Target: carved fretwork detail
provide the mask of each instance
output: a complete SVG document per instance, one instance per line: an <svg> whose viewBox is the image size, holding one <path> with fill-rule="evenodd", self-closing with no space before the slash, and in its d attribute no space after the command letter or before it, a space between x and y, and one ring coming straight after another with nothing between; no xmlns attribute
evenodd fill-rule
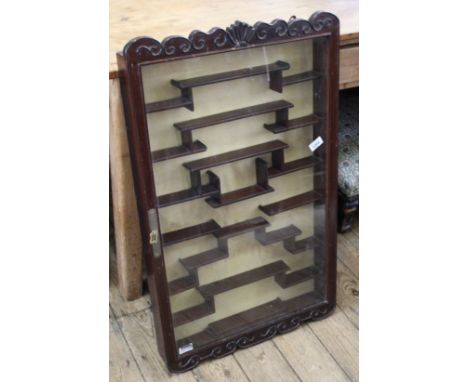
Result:
<svg viewBox="0 0 468 382"><path fill-rule="evenodd" d="M285 40L291 38L330 32L339 25L338 19L333 15L325 12L316 12L308 20L298 19L293 16L288 22L276 18L270 23L258 22L253 26L241 21L237 21L225 30L217 27L213 28L207 33L195 29L187 38L180 36L169 36L161 42L149 37L139 37L130 41L124 48L124 55L132 62L156 61L173 57L178 57L207 51L224 50L233 48L253 46L268 41Z"/></svg>
<svg viewBox="0 0 468 382"><path fill-rule="evenodd" d="M286 333L295 329L303 322L317 320L324 318L333 311L335 306L331 304L326 303L319 306L283 320L265 329L260 329L249 335L227 340L226 342L203 353L195 354L182 359L177 364L177 372L183 372L194 368L202 361L211 358L219 358L232 353L238 349L246 348L269 339L278 334Z"/></svg>

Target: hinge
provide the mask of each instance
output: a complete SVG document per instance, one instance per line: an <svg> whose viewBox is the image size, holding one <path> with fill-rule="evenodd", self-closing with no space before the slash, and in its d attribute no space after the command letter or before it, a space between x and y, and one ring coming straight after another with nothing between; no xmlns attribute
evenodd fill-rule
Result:
<svg viewBox="0 0 468 382"><path fill-rule="evenodd" d="M149 243L151 244L152 248L153 256L155 257L159 257L160 255L160 248L158 244L158 238L159 234L158 230L157 217L156 211L154 208L148 210L148 219L150 231L149 238Z"/></svg>

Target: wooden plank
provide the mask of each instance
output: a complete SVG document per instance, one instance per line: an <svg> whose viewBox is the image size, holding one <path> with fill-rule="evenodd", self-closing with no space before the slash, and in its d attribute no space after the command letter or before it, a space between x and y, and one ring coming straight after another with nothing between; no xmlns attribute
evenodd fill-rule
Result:
<svg viewBox="0 0 468 382"><path fill-rule="evenodd" d="M256 218L249 219L230 225L223 227L214 234L219 239L226 239L243 234L247 232L266 227L270 225L268 221L267 221L262 217L254 217Z"/></svg>
<svg viewBox="0 0 468 382"><path fill-rule="evenodd" d="M210 381L217 382L250 382L248 378L234 357L231 355L220 359L209 360L211 362L203 362L192 371L198 382L206 382Z"/></svg>
<svg viewBox="0 0 468 382"><path fill-rule="evenodd" d="M318 273L319 275L319 270L315 267L309 267L301 269L285 274L275 275L275 281L283 288L288 288L292 286L314 278Z"/></svg>
<svg viewBox="0 0 468 382"><path fill-rule="evenodd" d="M268 178L272 178L290 173L315 166L321 163L320 162L319 159L312 156L309 156L292 161L284 163L282 168L280 169L273 167L268 168Z"/></svg>
<svg viewBox="0 0 468 382"><path fill-rule="evenodd" d="M187 275L189 276L182 277L168 282L168 286L169 292L170 295L174 295L185 291L193 288L197 285L196 278L192 275Z"/></svg>
<svg viewBox="0 0 468 382"><path fill-rule="evenodd" d="M113 216L117 262L118 283L121 294L125 299L132 300L139 298L142 292L142 247L139 222L133 185L133 181L125 123L121 98L119 80L110 80L109 85L110 108L109 123L109 140L110 166L112 190Z"/></svg>
<svg viewBox="0 0 468 382"><path fill-rule="evenodd" d="M266 205L260 205L259 208L261 210L267 215L272 216L288 210L311 204L321 199L322 199L322 195L314 191L310 191L282 200Z"/></svg>
<svg viewBox="0 0 468 382"><path fill-rule="evenodd" d="M268 245L286 240L292 238L301 234L303 232L298 228L292 224L285 227L275 230L267 232L261 231L263 232L257 231L255 232L255 236L258 241L263 245Z"/></svg>
<svg viewBox="0 0 468 382"><path fill-rule="evenodd" d="M217 196L206 199L206 201L211 207L216 208L232 204L248 199L263 195L275 191L272 187L268 186L264 187L258 184L253 185L239 189L225 193L221 194Z"/></svg>
<svg viewBox="0 0 468 382"><path fill-rule="evenodd" d="M359 277L359 260L358 247L354 246L344 238L342 234L337 234L337 256L343 263L351 272L358 280Z"/></svg>
<svg viewBox="0 0 468 382"><path fill-rule="evenodd" d="M178 157L190 155L206 151L207 149L206 145L196 139L190 146L181 145L154 151L151 152L152 160L154 163L176 158Z"/></svg>
<svg viewBox="0 0 468 382"><path fill-rule="evenodd" d="M268 153L279 150L282 150L289 147L288 144L279 140L274 140L252 146L227 152L209 157L204 158L190 162L183 163L184 167L191 171L197 171L218 166L240 160L262 155Z"/></svg>
<svg viewBox="0 0 468 382"><path fill-rule="evenodd" d="M337 304L351 322L359 329L359 285L357 280L354 275L352 275L348 268L339 260L337 262Z"/></svg>
<svg viewBox="0 0 468 382"><path fill-rule="evenodd" d="M359 341L358 330L348 319L341 309L337 307L334 313L326 319L307 324L309 327L327 349L335 360L342 368L351 381L356 382L359 380L359 364L358 355L359 351L358 346Z"/></svg>
<svg viewBox="0 0 468 382"><path fill-rule="evenodd" d="M306 71L308 72L304 72L288 76L283 77L283 86L287 86L303 82L320 78L322 74L318 72L314 71Z"/></svg>
<svg viewBox="0 0 468 382"><path fill-rule="evenodd" d="M206 316L215 313L215 309L214 305L212 301L206 301L201 304L173 313L173 322L175 327L179 326Z"/></svg>
<svg viewBox="0 0 468 382"><path fill-rule="evenodd" d="M252 347L242 350L237 351L234 356L238 361L246 374L251 381L286 382L284 381L291 382L300 381L293 369L289 365L285 358L274 345L273 341L267 341Z"/></svg>
<svg viewBox="0 0 468 382"><path fill-rule="evenodd" d="M225 292L229 290L267 278L289 270L287 264L280 260L245 272L243 272L227 278L223 279L198 287L198 290L205 296L213 296L217 294Z"/></svg>
<svg viewBox="0 0 468 382"><path fill-rule="evenodd" d="M207 235L212 234L217 231L221 228L212 218L208 221L203 223L173 231L167 232L162 235L163 243L166 246L172 245L180 242L197 238L203 236Z"/></svg>
<svg viewBox="0 0 468 382"><path fill-rule="evenodd" d="M227 251L221 248L215 248L200 253L195 255L184 258L179 260L188 272L193 272L198 268L212 263L228 257L229 255Z"/></svg>
<svg viewBox="0 0 468 382"><path fill-rule="evenodd" d="M116 62L116 52L120 51L129 40L137 36L152 36L160 41L169 35L178 35L186 37L195 29L206 32L214 26L225 28L237 20L245 21L251 25L260 20L269 22L277 18L288 20L293 14L299 18L308 19L315 10L324 10L336 14L340 21L340 35L342 42L358 38L359 34L358 0L339 1L329 0L291 0L286 2L278 0L259 0L251 2L242 2L231 0L226 0L222 2L203 2L191 0L172 2L157 2L149 0L140 0L136 2L130 2L123 0L110 0L109 7L109 72L115 77L118 72Z"/></svg>
<svg viewBox="0 0 468 382"><path fill-rule="evenodd" d="M159 196L158 199L158 204L160 208L166 207L172 205L189 201L196 199L213 195L219 193L219 189L210 184L200 186L200 190L196 189L189 189L175 192Z"/></svg>
<svg viewBox="0 0 468 382"><path fill-rule="evenodd" d="M170 373L164 361L160 356L157 350L156 341L154 335L154 331L151 311L149 309L139 313L123 317L118 319L119 324L131 350L140 368L142 374L146 381L156 381L160 382L164 381L191 382L198 382L191 371L179 374Z"/></svg>
<svg viewBox="0 0 468 382"><path fill-rule="evenodd" d="M294 255L300 253L301 253L309 249L312 249L318 247L322 245L322 242L318 239L312 236L307 238L306 238L296 241L286 241L284 244L284 248Z"/></svg>
<svg viewBox="0 0 468 382"><path fill-rule="evenodd" d="M253 76L261 75L268 72L270 73L289 69L290 65L287 63L282 61L278 61L268 65L263 65L231 71L213 74L199 77L182 80L171 80L172 85L173 85L180 89L184 89L207 85L225 81L233 80Z"/></svg>
<svg viewBox="0 0 468 382"><path fill-rule="evenodd" d="M304 127L310 127L319 122L320 120L316 115L312 114L298 118L287 120L284 124L280 123L264 124L264 128L270 131L275 134L276 134L291 130Z"/></svg>
<svg viewBox="0 0 468 382"><path fill-rule="evenodd" d="M112 308L117 318L126 315L146 309L151 306L150 296L147 294L137 299L130 301L125 300L121 294L115 282L111 279L109 287L109 301Z"/></svg>
<svg viewBox="0 0 468 382"><path fill-rule="evenodd" d="M236 120L250 117L277 111L290 108L294 106L292 103L282 100L275 101L251 106L210 115L181 122L174 123L174 126L179 130L183 132L224 123Z"/></svg>
<svg viewBox="0 0 468 382"><path fill-rule="evenodd" d="M193 108L193 103L192 99L181 96L174 98L170 99L151 103L145 105L146 112L148 113L157 112L181 107L192 106Z"/></svg>
<svg viewBox="0 0 468 382"><path fill-rule="evenodd" d="M340 50L340 73L339 75L340 89L354 87L359 86L359 46L351 46L349 47L342 47Z"/></svg>
<svg viewBox="0 0 468 382"><path fill-rule="evenodd" d="M143 377L133 356L121 332L117 322L113 319L109 319L109 381L114 382L144 382Z"/></svg>
<svg viewBox="0 0 468 382"><path fill-rule="evenodd" d="M304 381L335 382L349 382L348 378L341 368L315 335L306 326L302 326L294 331L282 336L275 337L273 341L298 376Z"/></svg>

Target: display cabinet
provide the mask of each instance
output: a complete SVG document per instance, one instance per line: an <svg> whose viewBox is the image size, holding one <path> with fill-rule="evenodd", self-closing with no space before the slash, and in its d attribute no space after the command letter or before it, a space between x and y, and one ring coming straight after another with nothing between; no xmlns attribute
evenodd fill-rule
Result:
<svg viewBox="0 0 468 382"><path fill-rule="evenodd" d="M148 273L148 279L159 351L172 371L187 371L203 360L228 354L298 327L301 323L326 317L335 307L336 251L338 54L339 21L331 13L319 12L306 19L275 20L271 23L259 22L252 26L238 21L226 29L214 28L207 33L194 30L188 38L172 36L160 42L148 37L140 37L129 42L118 56L137 200Z"/></svg>

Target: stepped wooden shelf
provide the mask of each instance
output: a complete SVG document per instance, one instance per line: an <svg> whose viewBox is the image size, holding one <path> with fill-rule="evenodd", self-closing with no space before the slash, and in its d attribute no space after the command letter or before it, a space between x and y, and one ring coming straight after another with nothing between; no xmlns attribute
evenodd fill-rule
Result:
<svg viewBox="0 0 468 382"><path fill-rule="evenodd" d="M215 236L220 239L228 239L248 232L257 230L266 227L271 224L262 217L256 217L251 219L250 219L221 228L214 233Z"/></svg>
<svg viewBox="0 0 468 382"><path fill-rule="evenodd" d="M274 189L268 185L268 164L262 158L256 158L255 162L256 172L256 184L247 187L222 194L216 194L205 200L211 207L216 208L235 203L251 198L255 197L274 191Z"/></svg>
<svg viewBox="0 0 468 382"><path fill-rule="evenodd" d="M268 65L262 65L249 68L245 68L232 71L223 72L210 75L203 76L182 80L171 80L172 85L182 90L227 81L254 76L260 75L268 73L270 77L270 84L274 87L276 83L282 83L282 71L291 68L288 63L281 61L277 61Z"/></svg>
<svg viewBox="0 0 468 382"><path fill-rule="evenodd" d="M187 271L192 272L196 271L198 268L212 263L228 257L229 255L228 251L224 249L220 248L214 248L192 256L185 258L179 260Z"/></svg>
<svg viewBox="0 0 468 382"><path fill-rule="evenodd" d="M197 171L204 170L208 168L220 166L227 163L235 162L240 160L254 157L269 153L273 153L277 151L281 151L289 147L288 144L279 140L275 140L237 150L229 151L225 153L184 163L184 167L191 171Z"/></svg>
<svg viewBox="0 0 468 382"><path fill-rule="evenodd" d="M293 310L301 309L303 306L315 304L320 302L320 296L316 292L311 292L286 300L281 300L279 297L271 301L214 322L210 323L205 330L178 341L178 346L183 346L184 344L191 343L195 346L199 346L220 337L226 337L238 332L246 327L255 327L259 323L272 317L281 317L287 315Z"/></svg>
<svg viewBox="0 0 468 382"><path fill-rule="evenodd" d="M197 285L197 280L194 276L190 275L186 276L178 279L176 279L168 283L169 293L170 295L174 295L183 292L187 290L192 289Z"/></svg>
<svg viewBox="0 0 468 382"><path fill-rule="evenodd" d="M215 313L214 303L213 300L207 300L200 304L180 311L173 314L173 322L176 327L196 320L211 314Z"/></svg>
<svg viewBox="0 0 468 382"><path fill-rule="evenodd" d="M156 102L148 103L145 108L147 113L151 113L156 112L163 111L175 108L183 107L187 107L189 110L193 110L193 103L192 99L188 97L181 96L174 98Z"/></svg>
<svg viewBox="0 0 468 382"><path fill-rule="evenodd" d="M318 201L323 199L322 195L314 191L310 191L305 193L294 196L277 202L266 205L260 205L259 208L261 210L267 215L272 216L288 210L311 204Z"/></svg>
<svg viewBox="0 0 468 382"><path fill-rule="evenodd" d="M268 186L264 187L260 185L256 184L251 186L250 186L230 192L222 194L217 198L210 198L206 200L211 207L216 208L235 203L251 198L258 196L274 191L272 187Z"/></svg>
<svg viewBox="0 0 468 382"><path fill-rule="evenodd" d="M255 238L263 245L268 245L286 240L286 239L290 239L303 233L302 231L294 225L290 225L283 228L271 231L267 233L264 228L255 231Z"/></svg>
<svg viewBox="0 0 468 382"><path fill-rule="evenodd" d="M186 145L176 146L160 150L152 151L151 155L153 163L161 162L162 161L179 157L193 154L206 151L207 147L201 142L197 140Z"/></svg>
<svg viewBox="0 0 468 382"><path fill-rule="evenodd" d="M215 282L198 287L198 289L202 295L208 298L227 291L233 289L262 280L266 278L274 276L278 274L286 272L289 268L286 263L280 260L273 263L244 272L235 275Z"/></svg>
<svg viewBox="0 0 468 382"><path fill-rule="evenodd" d="M320 78L324 76L319 72L315 71L308 71L284 77L283 78L282 86L287 86L295 84L302 82L319 79Z"/></svg>
<svg viewBox="0 0 468 382"><path fill-rule="evenodd" d="M293 119L287 120L281 123L264 124L264 128L270 131L275 134L281 133L287 131L299 128L312 126L315 124L320 122L320 118L313 114Z"/></svg>
<svg viewBox="0 0 468 382"><path fill-rule="evenodd" d="M312 236L298 241L295 241L295 239L285 240L284 243L284 248L294 255L306 251L306 250L318 248L322 246L322 244L321 240L317 239L318 238Z"/></svg>
<svg viewBox="0 0 468 382"><path fill-rule="evenodd" d="M321 163L320 159L313 156L308 156L310 157L301 158L293 161L287 162L283 164L282 168L278 168L272 167L268 168L268 178L272 178L276 177L297 171L308 168L311 168Z"/></svg>
<svg viewBox="0 0 468 382"><path fill-rule="evenodd" d="M210 234L213 234L221 228L215 221L211 219L207 222L173 231L165 233L162 236L164 246L172 245L183 241L190 240L203 236Z"/></svg>
<svg viewBox="0 0 468 382"><path fill-rule="evenodd" d="M158 206L161 208L176 204L185 202L204 197L216 195L220 193L220 182L218 176L211 171L207 171L209 178L209 183L205 185L200 185L201 181L195 186L189 189L163 195L158 198Z"/></svg>
<svg viewBox="0 0 468 382"><path fill-rule="evenodd" d="M275 140L264 143L204 158L182 164L190 171L191 177L191 189L196 190L200 189L201 179L201 175L200 171L236 161L262 155L271 152L273 166L283 167L284 159L284 154L283 150L289 146L285 143L279 140ZM213 208L216 208L274 191L268 184L268 164L262 158L256 158L255 163L257 181L255 185L229 192L224 194L216 193L206 200ZM219 187L219 179L212 172L212 179L217 178Z"/></svg>
<svg viewBox="0 0 468 382"><path fill-rule="evenodd" d="M228 111L190 120L175 123L174 126L182 132L190 131L201 128L220 124L236 120L273 112L276 112L281 115L285 113L290 108L294 106L292 103L284 100L278 100L280 101L275 101L242 108Z"/></svg>
<svg viewBox="0 0 468 382"><path fill-rule="evenodd" d="M283 288L288 288L294 285L296 285L305 281L313 279L319 272L318 268L312 266L295 271L285 274L275 275L275 281Z"/></svg>
<svg viewBox="0 0 468 382"><path fill-rule="evenodd" d="M183 156L185 156L201 152L206 151L208 147L198 140L193 141L192 130L219 124L235 120L276 111L276 119L275 123L280 124L286 124L288 117L288 108L293 107L293 104L282 100L262 104L207 116L182 122L178 122L174 124L175 128L179 130L181 134L182 145L158 150L152 152L152 161L155 163Z"/></svg>
<svg viewBox="0 0 468 382"><path fill-rule="evenodd" d="M196 287L205 299L203 303L180 311L173 314L173 321L175 326L179 326L206 316L215 313L214 301L213 297L218 294L277 275L288 271L289 267L282 261L278 261L245 272L211 283Z"/></svg>

